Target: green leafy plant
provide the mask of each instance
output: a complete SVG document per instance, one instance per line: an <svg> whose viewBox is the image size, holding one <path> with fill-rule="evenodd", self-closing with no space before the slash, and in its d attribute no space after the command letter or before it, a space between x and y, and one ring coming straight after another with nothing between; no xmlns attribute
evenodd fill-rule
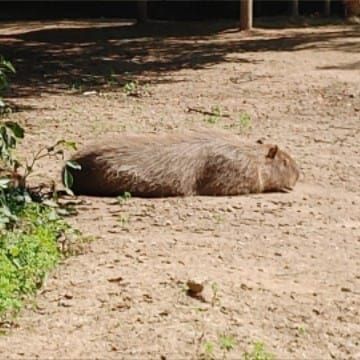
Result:
<svg viewBox="0 0 360 360"><path fill-rule="evenodd" d="M215 354L214 356L215 347L213 343L209 342L205 342L204 346L203 347L203 351L200 357L203 360L215 360Z"/></svg>
<svg viewBox="0 0 360 360"><path fill-rule="evenodd" d="M271 353L267 352L266 349L265 344L261 342L254 342L253 344L253 348L251 352L245 352L243 355L243 360L275 360L275 356Z"/></svg>
<svg viewBox="0 0 360 360"><path fill-rule="evenodd" d="M246 129L249 128L251 121L251 117L248 113L244 112L239 115L239 124L242 129Z"/></svg>
<svg viewBox="0 0 360 360"><path fill-rule="evenodd" d="M72 249L69 245L70 241L74 242L81 237L80 232L73 228L65 222L60 214L61 209L57 204L50 201L42 201L41 197L26 188L26 178L32 173L36 161L47 156L57 156L63 153L59 146L67 145L73 148L74 144L60 141L53 146L41 148L34 156L31 162L23 166L19 161L14 158L13 153L18 139L24 136L23 130L16 123L0 123L0 157L1 171L6 175L0 178L0 313L0 319L6 317L9 313L14 314L19 310L24 299L35 292L41 285L46 274L55 265L62 255L62 253L71 254ZM23 174L18 173L19 168L23 169Z"/></svg>
<svg viewBox="0 0 360 360"><path fill-rule="evenodd" d="M298 334L301 335L301 336L306 334L306 328L304 326L300 326L296 329L298 330Z"/></svg>
<svg viewBox="0 0 360 360"><path fill-rule="evenodd" d="M117 220L124 226L129 223L130 219L129 221L129 217L125 216L119 216Z"/></svg>
<svg viewBox="0 0 360 360"><path fill-rule="evenodd" d="M83 91L85 87L84 83L80 80L76 80L76 81L72 83L70 87L73 92L83 92Z"/></svg>
<svg viewBox="0 0 360 360"><path fill-rule="evenodd" d="M24 137L24 131L18 124L11 122L0 123L0 228L5 228L17 220L16 215L12 213L10 204L12 203L23 204L27 199L27 195L24 191L24 182L21 176L16 172L21 165L13 156L13 151L16 147L17 141ZM8 189L14 189L11 191Z"/></svg>
<svg viewBox="0 0 360 360"><path fill-rule="evenodd" d="M3 100L2 96L4 92L8 87L9 84L8 79L8 73L15 73L16 71L11 62L7 61L4 57L0 55L0 114L5 111L6 107L6 105Z"/></svg>
<svg viewBox="0 0 360 360"><path fill-rule="evenodd" d="M71 188L73 184L73 176L71 173L69 169L70 168L77 170L81 170L81 165L76 162L77 161L67 160L64 167L63 178L64 183L65 187L65 191L70 195L73 195Z"/></svg>
<svg viewBox="0 0 360 360"><path fill-rule="evenodd" d="M220 348L225 351L228 352L234 349L236 345L236 343L233 337L224 334L219 336L219 340Z"/></svg>
<svg viewBox="0 0 360 360"><path fill-rule="evenodd" d="M124 195L119 196L116 198L119 203L120 204L121 204L129 200L130 198L131 200L131 193L127 191L126 191L122 194Z"/></svg>
<svg viewBox="0 0 360 360"><path fill-rule="evenodd" d="M26 298L35 293L42 283L48 271L53 268L64 253L69 253L69 241L76 241L81 235L78 231L65 222L60 213L60 206L54 201L44 201L41 195L26 187L27 177L33 172L36 162L45 157L63 157L63 148L67 147L73 149L77 147L74 143L61 140L52 146L42 148L35 153L31 161L23 164L13 155L20 140L24 138L24 130L18 123L10 121L0 121L0 322L9 315L17 312ZM8 84L6 72L15 71L11 64L0 57L0 94ZM67 245L65 250L63 244Z"/></svg>
<svg viewBox="0 0 360 360"><path fill-rule="evenodd" d="M74 143L62 140L51 146L42 148L35 153L31 161L23 164L13 155L20 140L24 138L24 130L18 123L10 121L0 121L0 275L0 321L17 312L26 298L35 293L42 283L48 271L54 267L65 251L64 247L60 246L59 238L62 238L61 245L67 244L66 248L67 254L69 249L69 239L79 239L81 234L65 222L60 214L58 205L52 206L49 202L43 201L41 196L26 187L27 177L33 172L36 162L45 157L54 157L63 156L63 147L76 148ZM4 69L4 63L7 69L12 69L10 65L0 58L2 65L0 74L1 90L7 85Z"/></svg>
<svg viewBox="0 0 360 360"><path fill-rule="evenodd" d="M57 239L61 234L65 234L72 229L54 210L42 204L33 202L29 202L20 208L15 202L10 205L15 207L11 209L12 213L16 214L17 220L11 231L0 232L0 319L7 315L10 310L13 313L20 309L21 304L26 297L34 293L41 285L47 272L54 267L57 262L61 257L58 247Z"/></svg>
<svg viewBox="0 0 360 360"><path fill-rule="evenodd" d="M244 131L250 128L251 124L251 117L248 113L244 112L241 112L238 116L238 118L231 123L231 124L226 127L231 128L238 128L243 131Z"/></svg>
<svg viewBox="0 0 360 360"><path fill-rule="evenodd" d="M220 300L219 289L218 284L215 282L214 281L211 285L212 293L211 303L212 307L213 307L220 304Z"/></svg>
<svg viewBox="0 0 360 360"><path fill-rule="evenodd" d="M43 158L59 158L63 159L64 152L64 148L67 148L73 150L77 149L76 143L69 141L63 140L59 140L53 145L45 147L40 148L34 155L30 163L26 163L25 169L23 177L26 182L27 177L33 173L34 166L36 162ZM70 160L66 162L65 172L67 180L70 185L72 185L72 178L71 174L67 172L67 167L71 167L77 169L81 169L80 165L75 162Z"/></svg>
<svg viewBox="0 0 360 360"><path fill-rule="evenodd" d="M241 129L245 129L244 130L249 128L251 122L251 118L249 114L245 112L241 112L238 119L238 123Z"/></svg>
<svg viewBox="0 0 360 360"><path fill-rule="evenodd" d="M24 129L18 124L11 121L8 121L0 123L0 171L16 171L20 164L18 161L13 158L13 150L16 148L18 141L24 137Z"/></svg>
<svg viewBox="0 0 360 360"><path fill-rule="evenodd" d="M137 91L138 85L138 81L136 80L131 80L124 84L123 89L126 95L134 95Z"/></svg>
<svg viewBox="0 0 360 360"><path fill-rule="evenodd" d="M218 105L211 107L211 115L209 115L206 119L209 124L213 124L217 123L222 115L222 113L221 109L219 105Z"/></svg>
<svg viewBox="0 0 360 360"><path fill-rule="evenodd" d="M105 80L108 86L109 85L111 87L118 85L119 82L116 76L116 74L113 69L109 69L108 73L105 77Z"/></svg>
<svg viewBox="0 0 360 360"><path fill-rule="evenodd" d="M225 219L223 215L216 213L214 214L213 214L212 218L213 216L213 218L216 222L217 223L219 224L224 222Z"/></svg>

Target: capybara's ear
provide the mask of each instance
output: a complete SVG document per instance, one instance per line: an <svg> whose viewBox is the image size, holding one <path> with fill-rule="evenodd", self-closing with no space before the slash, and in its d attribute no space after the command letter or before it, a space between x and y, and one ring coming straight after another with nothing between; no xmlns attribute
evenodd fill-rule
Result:
<svg viewBox="0 0 360 360"><path fill-rule="evenodd" d="M278 146L276 145L275 145L270 148L266 157L269 158L274 159L276 155L278 150Z"/></svg>

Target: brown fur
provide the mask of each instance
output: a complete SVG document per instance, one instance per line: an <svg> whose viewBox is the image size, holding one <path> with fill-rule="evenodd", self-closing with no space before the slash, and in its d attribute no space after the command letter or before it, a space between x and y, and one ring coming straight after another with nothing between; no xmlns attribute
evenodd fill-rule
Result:
<svg viewBox="0 0 360 360"><path fill-rule="evenodd" d="M344 0L346 16L348 17L355 16L359 16L360 14L360 0Z"/></svg>
<svg viewBox="0 0 360 360"><path fill-rule="evenodd" d="M198 195L234 195L291 189L299 178L299 170L294 160L275 145L255 144L245 143L235 136L226 132L205 130L199 130L173 134L119 135L99 144L91 144L73 156L72 160L81 165L81 170L69 169L73 176L74 181L72 189L75 194L102 196L117 196L127 191L135 196L154 197Z"/></svg>

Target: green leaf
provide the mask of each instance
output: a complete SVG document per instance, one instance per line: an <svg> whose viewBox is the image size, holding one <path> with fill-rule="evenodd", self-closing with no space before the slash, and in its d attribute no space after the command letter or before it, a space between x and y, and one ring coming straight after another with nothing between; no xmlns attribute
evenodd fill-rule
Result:
<svg viewBox="0 0 360 360"><path fill-rule="evenodd" d="M20 138L24 138L24 130L18 123L10 121L6 121L8 122L5 122L5 126L11 130L15 136L15 137Z"/></svg>
<svg viewBox="0 0 360 360"><path fill-rule="evenodd" d="M15 246L16 247L11 248L10 252L13 257L14 257L18 256L20 252L19 248Z"/></svg>
<svg viewBox="0 0 360 360"><path fill-rule="evenodd" d="M8 70L14 73L16 73L16 71L14 67L11 62L4 60L1 61L1 66L2 66Z"/></svg>
<svg viewBox="0 0 360 360"><path fill-rule="evenodd" d="M45 205L51 208L56 208L60 206L54 201L49 199L48 200L44 200L43 203Z"/></svg>
<svg viewBox="0 0 360 360"><path fill-rule="evenodd" d="M224 335L222 335L219 337L220 347L223 349L227 351L228 351L232 350L235 346L236 345L235 341L232 337Z"/></svg>
<svg viewBox="0 0 360 360"><path fill-rule="evenodd" d="M59 217L57 211L54 209L52 209L48 217L48 218L50 221L54 221L58 219L59 219Z"/></svg>
<svg viewBox="0 0 360 360"><path fill-rule="evenodd" d="M19 270L21 267L21 265L18 258L14 258L13 260L12 258L12 262Z"/></svg>
<svg viewBox="0 0 360 360"><path fill-rule="evenodd" d="M0 188L5 189L9 188L8 187L8 185L11 181L11 179L6 177L2 177L4 178L0 178Z"/></svg>
<svg viewBox="0 0 360 360"><path fill-rule="evenodd" d="M71 188L73 184L73 177L72 175L66 167L65 167L63 176L63 180L65 187L66 192L70 195L73 195Z"/></svg>
<svg viewBox="0 0 360 360"><path fill-rule="evenodd" d="M126 199L130 199L131 197L131 193L127 191L125 191L123 195L123 198Z"/></svg>
<svg viewBox="0 0 360 360"><path fill-rule="evenodd" d="M77 146L75 142L71 141L65 141L64 144L65 147L72 150L77 150Z"/></svg>
<svg viewBox="0 0 360 360"><path fill-rule="evenodd" d="M213 354L214 350L214 345L212 343L208 342L207 341L204 345L204 349L205 353L209 355Z"/></svg>
<svg viewBox="0 0 360 360"><path fill-rule="evenodd" d="M72 207L68 206L69 207L59 208L57 209L57 213L61 216L67 216L76 215L77 213L76 209ZM74 195L70 190L71 194L68 194L72 196Z"/></svg>
<svg viewBox="0 0 360 360"><path fill-rule="evenodd" d="M65 190L66 193L71 196L74 196L74 194L72 190L66 187Z"/></svg>
<svg viewBox="0 0 360 360"><path fill-rule="evenodd" d="M66 167L72 168L77 170L81 170L81 165L75 161L70 160L66 162Z"/></svg>
<svg viewBox="0 0 360 360"><path fill-rule="evenodd" d="M4 205L4 207L3 205L0 209L0 213L2 213L2 215L8 218L11 218L12 216L12 214L8 207Z"/></svg>

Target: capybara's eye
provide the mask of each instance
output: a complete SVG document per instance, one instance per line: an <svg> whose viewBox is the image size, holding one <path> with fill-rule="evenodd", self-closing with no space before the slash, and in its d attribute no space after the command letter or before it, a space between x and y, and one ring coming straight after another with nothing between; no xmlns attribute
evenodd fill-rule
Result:
<svg viewBox="0 0 360 360"><path fill-rule="evenodd" d="M288 160L287 159L283 159L283 162L284 166L288 166Z"/></svg>

